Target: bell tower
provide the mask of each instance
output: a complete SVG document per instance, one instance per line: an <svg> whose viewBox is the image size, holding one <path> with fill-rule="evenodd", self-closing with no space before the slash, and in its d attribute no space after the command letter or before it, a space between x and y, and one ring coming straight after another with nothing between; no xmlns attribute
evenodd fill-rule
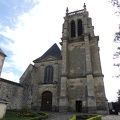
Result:
<svg viewBox="0 0 120 120"><path fill-rule="evenodd" d="M62 33L62 39L61 37L62 42L60 43L62 47L62 67L61 74L60 89L59 110L62 111L76 111L75 105L76 101L80 101L82 103L80 107L81 107L82 112L94 113L102 111L107 112L107 105L104 87L103 76L102 72L98 45L99 37L94 35L94 28L92 25L92 20L89 16L89 14L86 8L86 5L84 4L83 8L84 9L71 12L68 11L68 7L66 10L66 15L64 18L63 28Z"/></svg>

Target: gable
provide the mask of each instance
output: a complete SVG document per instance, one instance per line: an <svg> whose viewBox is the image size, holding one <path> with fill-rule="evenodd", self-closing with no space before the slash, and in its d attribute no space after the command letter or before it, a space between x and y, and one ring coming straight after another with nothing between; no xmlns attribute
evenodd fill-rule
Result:
<svg viewBox="0 0 120 120"><path fill-rule="evenodd" d="M41 60L43 61L51 61L56 60L56 58L50 55L51 56L49 56L45 58Z"/></svg>
<svg viewBox="0 0 120 120"><path fill-rule="evenodd" d="M31 63L27 68L23 74L20 79L20 81L21 85L24 81L24 80L28 74L32 73L31 72L35 67L35 65L34 67Z"/></svg>

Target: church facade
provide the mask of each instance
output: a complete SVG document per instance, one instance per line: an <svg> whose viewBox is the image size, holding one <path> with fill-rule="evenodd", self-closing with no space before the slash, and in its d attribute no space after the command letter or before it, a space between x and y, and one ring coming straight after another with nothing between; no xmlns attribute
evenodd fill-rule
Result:
<svg viewBox="0 0 120 120"><path fill-rule="evenodd" d="M106 97L105 93L103 77L104 77L101 67L101 63L100 59L98 41L99 43L99 36L94 36L94 28L92 25L92 20L89 16L84 3L84 9L80 10L69 12L67 8L62 29L62 36L60 44L61 46L61 51L56 43L52 46L41 56L33 61L34 65L30 64L26 70L23 74L20 79L20 83L22 91L22 96L21 105L27 104L30 107L35 110L52 111L56 111L65 112L69 111L91 113L95 113L108 114L108 106Z"/></svg>
<svg viewBox="0 0 120 120"><path fill-rule="evenodd" d="M63 111L68 111L89 112L102 111L107 111L107 104L104 87L103 77L99 53L99 49L98 45L99 37L94 35L94 28L92 24L91 18L88 16L88 12L86 11L86 7L84 4L84 9L72 12L68 12L68 8L66 11L66 16L64 17L64 21L63 25L61 43L60 41L61 51L58 47L56 43L49 49L40 57L33 61L35 65L30 65L25 72L21 78L20 83L24 86L28 85L26 91L32 92L27 96L27 92L25 92L24 99L23 101L31 105L31 107L36 108L43 110Z"/></svg>

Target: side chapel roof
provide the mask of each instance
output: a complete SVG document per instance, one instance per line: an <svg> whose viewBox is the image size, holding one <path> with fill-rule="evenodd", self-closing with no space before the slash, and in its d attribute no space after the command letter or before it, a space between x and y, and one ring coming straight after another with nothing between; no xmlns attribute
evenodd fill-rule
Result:
<svg viewBox="0 0 120 120"><path fill-rule="evenodd" d="M2 82L10 84L17 86L24 87L19 83L17 83L3 78L0 78L0 82Z"/></svg>
<svg viewBox="0 0 120 120"><path fill-rule="evenodd" d="M0 98L0 103L5 103L6 104L10 102L2 98Z"/></svg>
<svg viewBox="0 0 120 120"><path fill-rule="evenodd" d="M54 44L52 45L54 46L52 46L40 57L34 60L33 62L38 62L49 56L53 56L53 57L57 58L61 57L61 51L57 45L56 43Z"/></svg>
<svg viewBox="0 0 120 120"><path fill-rule="evenodd" d="M6 58L6 55L2 50L0 47L0 53L3 54Z"/></svg>

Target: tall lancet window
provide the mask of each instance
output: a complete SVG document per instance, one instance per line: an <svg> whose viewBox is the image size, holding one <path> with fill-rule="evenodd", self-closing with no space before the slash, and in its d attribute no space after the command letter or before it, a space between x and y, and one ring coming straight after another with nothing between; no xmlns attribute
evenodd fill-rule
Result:
<svg viewBox="0 0 120 120"><path fill-rule="evenodd" d="M44 83L53 83L53 74L54 70L52 66L48 65L50 66L48 66L45 68L44 79Z"/></svg>
<svg viewBox="0 0 120 120"><path fill-rule="evenodd" d="M79 18L77 23L79 24L77 24L78 36L81 36L83 32L82 24L82 20L80 19Z"/></svg>
<svg viewBox="0 0 120 120"><path fill-rule="evenodd" d="M71 22L71 37L75 37L75 21L73 19Z"/></svg>

